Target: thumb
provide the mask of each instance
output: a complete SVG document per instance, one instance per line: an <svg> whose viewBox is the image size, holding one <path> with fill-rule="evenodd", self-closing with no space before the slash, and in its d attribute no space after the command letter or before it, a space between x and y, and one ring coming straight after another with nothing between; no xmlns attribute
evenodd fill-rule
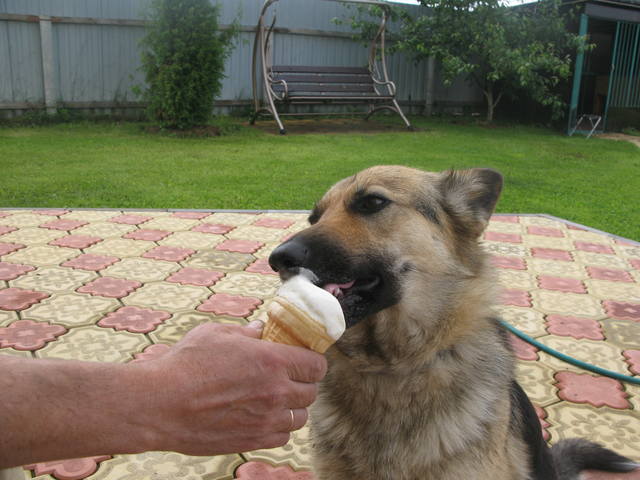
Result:
<svg viewBox="0 0 640 480"><path fill-rule="evenodd" d="M261 338L264 324L261 320L254 320L246 326L242 328L242 333L247 336L255 338Z"/></svg>

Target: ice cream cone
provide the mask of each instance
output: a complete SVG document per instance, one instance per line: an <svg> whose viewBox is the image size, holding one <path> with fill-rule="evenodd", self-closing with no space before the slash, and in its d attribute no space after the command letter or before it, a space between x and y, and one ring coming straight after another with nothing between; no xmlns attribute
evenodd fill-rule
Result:
<svg viewBox="0 0 640 480"><path fill-rule="evenodd" d="M275 297L267 310L268 319L263 330L262 339L278 343L304 347L323 354L335 341L327 332L325 326L314 320L303 311L282 297Z"/></svg>

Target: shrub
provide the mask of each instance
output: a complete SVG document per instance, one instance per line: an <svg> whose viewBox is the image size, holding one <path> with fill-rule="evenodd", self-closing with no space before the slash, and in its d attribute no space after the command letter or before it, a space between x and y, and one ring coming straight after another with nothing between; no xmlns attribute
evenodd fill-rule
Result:
<svg viewBox="0 0 640 480"><path fill-rule="evenodd" d="M142 42L144 48L141 59L147 85L144 93L149 117L163 128L186 129L205 124L210 118L215 97L220 93L224 76L224 64L231 52L234 39L238 30L236 25L222 32L218 26L219 6L213 5L207 0L153 0L150 7L150 27Z"/></svg>

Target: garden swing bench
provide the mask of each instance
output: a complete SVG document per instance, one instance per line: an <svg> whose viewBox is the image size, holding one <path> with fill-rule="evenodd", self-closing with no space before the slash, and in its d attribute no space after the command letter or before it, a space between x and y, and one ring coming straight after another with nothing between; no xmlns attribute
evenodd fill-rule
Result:
<svg viewBox="0 0 640 480"><path fill-rule="evenodd" d="M388 5L374 0L323 0L378 5L382 7L383 14L379 28L369 47L368 66L329 66L281 65L273 63L272 41L276 19L275 15L270 25L266 25L266 15L270 6L279 0L265 0L257 25L253 53L252 81L254 100L254 111L251 124L261 115L272 115L278 125L280 134L285 134L286 130L280 117L286 115L300 115L302 113L284 113L278 110L278 106L301 105L364 105L368 107L366 111L361 112L367 120L373 113L385 109L390 110L400 115L409 130L413 128L403 113L396 99L396 85L389 79L385 56L385 32L388 15ZM258 79L261 73L265 102L261 98ZM310 112L302 115L325 115L327 113L316 113Z"/></svg>

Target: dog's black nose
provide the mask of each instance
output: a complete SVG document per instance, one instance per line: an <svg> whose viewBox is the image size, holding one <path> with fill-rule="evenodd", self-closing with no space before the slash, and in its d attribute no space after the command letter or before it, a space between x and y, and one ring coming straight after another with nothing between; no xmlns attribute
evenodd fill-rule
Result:
<svg viewBox="0 0 640 480"><path fill-rule="evenodd" d="M269 258L269 264L274 271L279 272L293 269L304 266L307 258L308 250L303 242L294 238L278 246L271 254Z"/></svg>

